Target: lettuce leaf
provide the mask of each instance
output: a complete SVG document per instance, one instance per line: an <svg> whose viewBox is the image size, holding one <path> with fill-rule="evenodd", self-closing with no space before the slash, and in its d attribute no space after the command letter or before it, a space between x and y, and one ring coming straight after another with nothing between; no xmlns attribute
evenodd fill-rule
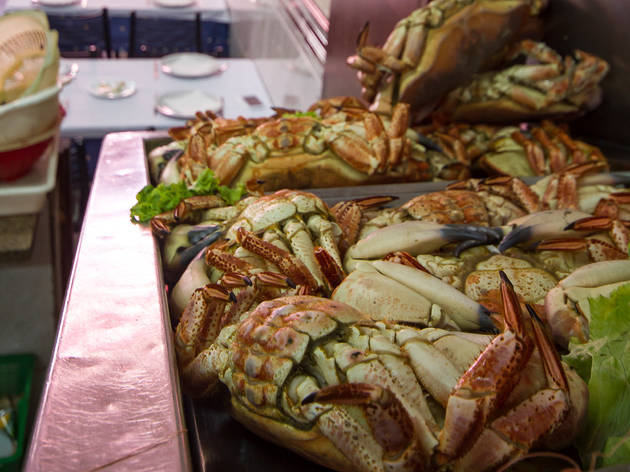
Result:
<svg viewBox="0 0 630 472"><path fill-rule="evenodd" d="M621 443L618 447L614 447L619 441L627 436L630 429L630 283L619 287L607 297L601 296L590 300L591 318L589 327L590 331L590 340L584 344L570 344L570 354L563 359L575 368L580 375L588 382L589 394L589 403L586 424L576 443L584 464L590 464L592 453L603 458L603 466L630 462L630 448L627 442Z"/></svg>
<svg viewBox="0 0 630 472"><path fill-rule="evenodd" d="M284 113L282 114L282 118L304 117L308 117L313 118L318 120L321 118L320 117L316 112L312 111L295 111L291 113Z"/></svg>
<svg viewBox="0 0 630 472"><path fill-rule="evenodd" d="M245 193L245 187L241 185L233 189L219 184L212 170L206 168L190 188L184 182L180 182L168 185L160 184L156 186L148 185L141 189L136 196L137 203L130 210L131 221L135 223L144 223L149 221L152 217L175 208L181 200L190 196L219 194L225 200L227 204L232 205L241 199Z"/></svg>

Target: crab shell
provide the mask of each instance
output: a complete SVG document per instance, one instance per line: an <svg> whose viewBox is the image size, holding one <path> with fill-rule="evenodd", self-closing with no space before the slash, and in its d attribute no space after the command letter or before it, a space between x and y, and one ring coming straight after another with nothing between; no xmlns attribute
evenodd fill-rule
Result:
<svg viewBox="0 0 630 472"><path fill-rule="evenodd" d="M333 443L316 429L298 429L286 423L273 419L273 416L265 417L246 406L234 393L231 397L231 412L236 420L258 435L289 449L317 463L325 465L339 471L352 472L356 469ZM264 334L259 330L248 333L246 328L261 324L275 310L280 307L285 307L283 311L305 309L313 313L320 311L329 316L316 316L313 321L302 327L301 331L316 337L326 330L331 319L343 324L351 324L371 320L365 315L343 303L307 296L287 297L266 302L260 305L249 316L247 321L241 320L240 329L233 326L223 329L216 343L220 345L234 335L234 349L243 341L262 342L257 336ZM286 349L288 337L277 336L276 349ZM223 354L236 359L239 351L235 350L230 354ZM236 381L235 376L230 376L226 383ZM294 319L292 325L299 325L301 320ZM299 333L300 341L304 338L305 334ZM300 342L290 342L295 348ZM295 358L299 353L294 353L290 356ZM226 363L231 361L227 359L221 360ZM234 383L235 388L239 388L238 384ZM241 384L240 388L248 388ZM262 373L266 372L268 367Z"/></svg>
<svg viewBox="0 0 630 472"><path fill-rule="evenodd" d="M217 174L223 184L232 186L260 181L264 190L283 188L316 188L399 181L426 181L432 178L429 157L436 151L427 151L415 144L410 145L411 159L383 172L367 172L362 161L358 158L356 166L340 158L337 152L357 156L371 153L363 124L359 122L326 124L309 117L289 117L269 121L258 127L252 135L229 140L210 155L209 165ZM241 160L241 165L230 163L236 154L245 150L249 156ZM317 135L322 128L332 136L328 139Z"/></svg>

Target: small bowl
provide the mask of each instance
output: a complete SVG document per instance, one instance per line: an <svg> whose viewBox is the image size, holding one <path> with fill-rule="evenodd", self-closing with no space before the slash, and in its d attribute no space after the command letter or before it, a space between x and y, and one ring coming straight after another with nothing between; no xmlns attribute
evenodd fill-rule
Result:
<svg viewBox="0 0 630 472"><path fill-rule="evenodd" d="M0 181L9 182L20 178L27 174L38 160L45 152L48 147L54 139L54 135L43 140L25 147L17 149L5 151L0 151Z"/></svg>

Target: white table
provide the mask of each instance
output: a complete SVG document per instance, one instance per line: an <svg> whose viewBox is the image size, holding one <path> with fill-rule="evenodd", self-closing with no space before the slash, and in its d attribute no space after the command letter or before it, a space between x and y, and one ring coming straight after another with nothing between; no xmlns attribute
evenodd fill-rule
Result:
<svg viewBox="0 0 630 472"><path fill-rule="evenodd" d="M194 18L197 13L201 13L203 19L227 22L230 20L229 10L225 0L197 0L189 6L174 8L165 8L158 5L152 0L79 0L73 4L65 6L52 6L36 3L30 0L6 0L6 11L25 10L37 8L44 10L47 14L62 15L90 15L100 12L103 8L107 8L110 16L128 16L132 12L144 17L149 16L169 18Z"/></svg>
<svg viewBox="0 0 630 472"><path fill-rule="evenodd" d="M162 129L183 125L185 121L164 116L155 111L156 99L163 93L180 90L198 89L224 98L223 117L234 118L240 115L248 117L261 117L273 114L272 104L253 62L246 59L223 59L228 68L223 73L210 77L195 79L184 79L172 77L161 72L159 59L83 59L74 61L62 60L61 71L69 64L76 62L79 66L77 77L64 88L61 94L61 103L66 109L67 114L62 124L61 133L64 137L81 136L87 138L99 138L110 132L147 130L151 128ZM88 91L89 84L102 78L117 78L136 81L137 92L130 97L114 100L110 100L94 97ZM243 97L251 95L258 97L262 104L255 106L249 106Z"/></svg>

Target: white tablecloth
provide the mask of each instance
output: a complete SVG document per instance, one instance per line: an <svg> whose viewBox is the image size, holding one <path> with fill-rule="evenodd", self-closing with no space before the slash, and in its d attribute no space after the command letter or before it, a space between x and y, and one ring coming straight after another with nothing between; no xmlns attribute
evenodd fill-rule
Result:
<svg viewBox="0 0 630 472"><path fill-rule="evenodd" d="M62 137L81 136L91 138L101 137L110 132L147 130L151 128L162 129L183 125L185 121L164 116L155 111L156 100L163 93L174 91L199 89L224 99L223 117L234 118L240 115L248 117L261 117L273 114L269 97L252 61L245 59L224 59L228 69L218 75L197 79L184 79L172 77L161 72L159 59L84 59L75 61L62 60L61 71L74 61L79 65L79 69L76 78L65 87L61 94L61 102L68 112L61 126ZM136 82L137 90L135 94L126 98L111 100L94 97L88 92L89 84L105 78L132 80ZM254 95L263 103L250 107L243 97Z"/></svg>

